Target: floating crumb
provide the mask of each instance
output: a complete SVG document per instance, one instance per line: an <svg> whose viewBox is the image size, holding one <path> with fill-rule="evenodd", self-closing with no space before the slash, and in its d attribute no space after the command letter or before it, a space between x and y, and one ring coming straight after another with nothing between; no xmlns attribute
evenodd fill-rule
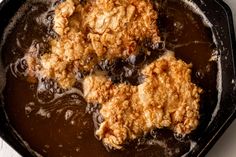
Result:
<svg viewBox="0 0 236 157"><path fill-rule="evenodd" d="M128 85L123 83L119 84L113 84L105 75L93 75L85 77L83 84L84 92L84 96L88 103L98 103L102 105L100 112L104 120L96 132L96 135L102 140L104 144L111 148L122 149L122 145L128 140L132 140L156 128L164 128L166 127L172 130L176 133L182 135L188 134L197 127L199 116L199 105L201 89L191 82L191 71L190 69L191 65L189 65L180 60L176 59L173 54L169 53L151 63L142 69L142 74L146 77L143 83L137 86Z"/></svg>

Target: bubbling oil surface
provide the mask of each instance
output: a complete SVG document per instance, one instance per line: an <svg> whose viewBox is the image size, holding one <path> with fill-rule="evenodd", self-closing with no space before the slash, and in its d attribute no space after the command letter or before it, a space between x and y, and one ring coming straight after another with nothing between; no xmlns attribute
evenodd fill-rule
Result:
<svg viewBox="0 0 236 157"><path fill-rule="evenodd" d="M121 151L107 150L103 145L94 135L94 131L102 121L102 117L99 114L100 105L95 105L87 104L81 95L82 91L80 83L77 83L76 87L67 91L63 90L52 80L47 80L40 78L38 84L32 84L27 81L26 71L27 65L23 57L31 47L36 48L41 54L49 51L50 47L48 44L49 38L55 38L56 34L52 31L53 17L53 10L59 1L38 1L27 1L22 10L21 14L12 20L15 25L10 26L3 41L2 52L2 58L7 74L7 82L4 92L5 110L12 125L18 133L29 145L34 150L43 156L58 157L86 157L90 156L105 157L128 157L132 156L143 157L154 157L181 156L191 150L199 136L205 129L217 102L217 62L210 61L215 50L215 45L211 28L207 26L203 19L182 1L170 0L165 0L160 3L158 24L161 34L162 41L157 48L149 47L147 42L144 50L151 52L147 55L141 54L137 56L131 56L125 60L118 60L111 64L106 61L101 62L97 68L107 72L111 79L114 83L125 82L136 85L142 82L142 77L139 72L142 67L156 59L167 49L175 52L176 57L193 64L192 73L192 80L204 90L201 100L201 116L199 128L191 134L185 137L177 137L170 131L166 129L157 129L138 139L125 144L125 149Z"/></svg>

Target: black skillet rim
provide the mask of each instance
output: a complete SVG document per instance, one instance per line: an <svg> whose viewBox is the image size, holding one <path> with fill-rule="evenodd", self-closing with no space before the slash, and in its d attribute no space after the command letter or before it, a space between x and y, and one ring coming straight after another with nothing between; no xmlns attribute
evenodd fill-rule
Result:
<svg viewBox="0 0 236 157"><path fill-rule="evenodd" d="M0 137L9 144L20 154L24 156L36 156L31 154L32 152L28 150L27 149L25 145L21 142L22 140L17 136L15 132L12 132L12 128L8 122L3 108L4 104L2 95L1 97L0 114ZM234 80L236 77L236 69L235 65L236 61L235 55L236 51L235 37L232 13L230 7L222 0L208 0L214 3L218 3L223 9L226 13L228 25L228 30L230 33L229 35L231 39L230 38L231 43L232 59L233 70L234 74L233 73ZM190 156L193 156L202 157L206 155L208 151L212 148L217 141L222 135L225 131L236 118L236 110L234 110L230 116L228 118L221 126L209 141L197 152L196 152ZM0 4L0 19L4 19L5 16L12 17L16 11L24 1L25 0L17 0L13 2L12 0L3 0ZM2 34L5 26L10 21L4 20L0 22L6 24L1 28L0 29L0 33ZM11 7L14 6L14 8Z"/></svg>
<svg viewBox="0 0 236 157"><path fill-rule="evenodd" d="M212 0L214 1L223 7L223 8L227 15L228 21L228 28L230 33L232 50L232 58L234 74L234 80L236 77L236 69L235 65L236 61L236 47L235 30L233 20L233 15L230 7L222 0ZM218 131L215 134L211 140L205 145L198 154L197 157L204 157L216 143L219 140L223 134L236 118L236 110L234 110L234 112L228 118ZM234 95L235 97L235 92Z"/></svg>

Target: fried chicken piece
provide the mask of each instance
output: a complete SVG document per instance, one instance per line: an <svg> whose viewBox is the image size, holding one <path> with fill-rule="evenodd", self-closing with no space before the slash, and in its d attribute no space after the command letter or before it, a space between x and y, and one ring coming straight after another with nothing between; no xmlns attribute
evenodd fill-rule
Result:
<svg viewBox="0 0 236 157"><path fill-rule="evenodd" d="M55 10L54 24L53 29L59 35L59 39L53 39L50 44L51 46L51 52L45 54L39 58L37 62L40 66L36 72L45 77L56 80L60 84L62 88L68 88L72 87L76 80L76 73L79 71L89 71L101 60L106 59L111 60L118 57L125 58L133 54L138 53L138 43L146 39L150 39L155 44L159 42L158 30L156 22L157 20L157 13L154 9L153 5L150 0L131 0L127 1L121 0L87 0L84 5L78 0L67 0L61 3ZM30 61L29 66L38 66L33 64Z"/></svg>
<svg viewBox="0 0 236 157"><path fill-rule="evenodd" d="M123 144L127 139L132 140L139 136L146 130L145 125L145 119L141 116L143 112L143 108L140 102L138 93L138 89L136 86L132 86L124 84L115 85L103 75L93 75L85 78L83 83L84 91L84 96L87 102L93 103L97 103L102 104L102 108L101 108L100 112L104 119L104 121L96 132L96 135L101 139L102 139L104 144L111 148L121 149Z"/></svg>
<svg viewBox="0 0 236 157"><path fill-rule="evenodd" d="M196 128L198 124L199 114L199 105L201 89L191 82L191 64L189 65L181 60L176 60L172 53L167 53L167 54L144 68L141 73L146 77L144 82L138 86L139 97L144 109L144 113L146 121L146 125L150 128L157 127L159 128L168 127L178 134L187 134Z"/></svg>
<svg viewBox="0 0 236 157"><path fill-rule="evenodd" d="M84 92L84 96L87 102L92 103L98 103L102 105L100 112L104 119L96 133L97 136L102 140L104 144L111 148L121 149L123 144L128 140L132 140L145 134L156 128L164 128L166 127L178 134L184 135L189 133L197 127L199 116L199 105L201 89L191 82L191 71L190 69L191 65L188 65L180 60L176 60L172 53L167 53L167 54L148 65L142 70L142 74L146 77L143 83L137 86L128 85L123 83L118 85L114 84L107 78L103 75L94 75L86 77L83 83Z"/></svg>

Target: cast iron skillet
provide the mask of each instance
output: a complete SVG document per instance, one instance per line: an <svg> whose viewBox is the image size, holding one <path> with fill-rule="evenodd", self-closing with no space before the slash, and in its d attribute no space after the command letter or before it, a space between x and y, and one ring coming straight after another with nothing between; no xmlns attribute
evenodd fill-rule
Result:
<svg viewBox="0 0 236 157"><path fill-rule="evenodd" d="M234 30L233 26L232 15L230 8L221 0L193 0L204 13L205 15L213 25L212 30L215 36L217 43L217 49L219 49L221 61L220 59L222 78L222 92L220 100L220 108L216 116L210 125L205 130L201 132L200 138L198 138L196 147L187 155L192 157L197 156L199 157L204 156L215 143L236 117L236 75L234 51L236 51L236 47ZM18 137L9 123L7 119L6 113L4 111L4 100L1 94L0 101L1 99L0 112L0 136L17 151L24 157L37 156L32 151L26 148L27 147L20 137ZM2 37L5 28L13 16L25 0L4 0L0 5L0 37ZM5 76L3 68L0 63L0 92L2 92L4 88L5 83Z"/></svg>

